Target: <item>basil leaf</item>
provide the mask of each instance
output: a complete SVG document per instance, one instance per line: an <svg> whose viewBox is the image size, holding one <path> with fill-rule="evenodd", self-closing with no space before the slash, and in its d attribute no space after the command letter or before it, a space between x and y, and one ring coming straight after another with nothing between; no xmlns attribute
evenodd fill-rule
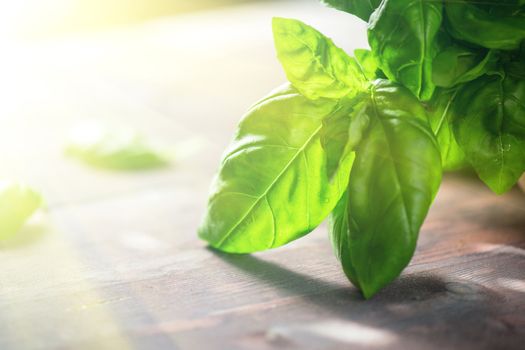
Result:
<svg viewBox="0 0 525 350"><path fill-rule="evenodd" d="M370 50L362 49L354 49L354 55L359 65L364 76L369 80L374 80L378 78L383 78L383 75L379 68L379 64L373 54Z"/></svg>
<svg viewBox="0 0 525 350"><path fill-rule="evenodd" d="M430 99L435 88L432 78L432 61L438 52L437 37L442 21L442 2L421 0L385 0L372 15L368 27L368 38L370 46L379 63L381 69L389 79L402 84L421 100L425 101Z"/></svg>
<svg viewBox="0 0 525 350"><path fill-rule="evenodd" d="M498 58L494 50L475 50L467 48L463 46L453 45L440 52L433 62L433 81L436 86L444 87L448 88L453 87L459 84L471 81L496 68L498 62Z"/></svg>
<svg viewBox="0 0 525 350"><path fill-rule="evenodd" d="M349 195L348 189L343 195L329 217L328 222L329 231L334 254L341 263L344 272L350 282L359 289L362 290L352 258L353 253L352 242L350 236L349 218L351 214L348 209Z"/></svg>
<svg viewBox="0 0 525 350"><path fill-rule="evenodd" d="M382 0L321 0L321 2L329 6L339 10L347 12L356 16L367 22L368 22L370 16L374 10L378 7Z"/></svg>
<svg viewBox="0 0 525 350"><path fill-rule="evenodd" d="M213 183L207 213L199 232L200 237L208 241L214 247L231 253L248 253L278 247L302 236L314 229L331 211L345 190L353 157L347 157L331 183L328 179L326 169L326 155L321 145L320 137L323 119L337 112L338 102L326 99L310 100L301 95L293 88L286 86L279 92L252 107L240 123L238 132L223 158L219 172Z"/></svg>
<svg viewBox="0 0 525 350"><path fill-rule="evenodd" d="M0 239L5 239L10 237L18 232L24 224L42 204L42 198L37 192L25 185L20 183L0 182Z"/></svg>
<svg viewBox="0 0 525 350"><path fill-rule="evenodd" d="M497 75L485 76L463 86L457 97L457 101L454 105L454 112L457 116L454 125L454 131L458 142L466 154L467 159L474 168L481 179L496 193L500 194L506 192L514 185L525 170L525 81L506 73L506 76Z"/></svg>
<svg viewBox="0 0 525 350"><path fill-rule="evenodd" d="M339 109L323 120L323 126L321 130L321 143L327 155L327 171L328 177L331 181L338 170L346 161L348 157L353 157L353 152L361 140L369 122L368 116L364 112L366 108L367 100L364 96L359 96L350 101L341 101Z"/></svg>
<svg viewBox="0 0 525 350"><path fill-rule="evenodd" d="M511 50L518 49L521 43L525 38L525 7L517 1L508 1L504 4L498 1L491 4L479 5L471 1L463 0L445 2L445 7L449 25L448 29L451 35L457 39L462 40L488 48L495 49Z"/></svg>
<svg viewBox="0 0 525 350"><path fill-rule="evenodd" d="M525 80L525 55L521 56L521 55L512 60L508 61L503 65L506 75L514 79L521 80Z"/></svg>
<svg viewBox="0 0 525 350"><path fill-rule="evenodd" d="M456 141L453 129L454 113L453 103L457 95L457 89L453 90L438 89L429 103L427 107L428 115L432 130L436 136L440 149L443 170L457 170L467 165L464 153Z"/></svg>
<svg viewBox="0 0 525 350"><path fill-rule="evenodd" d="M273 25L274 39L278 57L290 82L302 95L310 99L315 99L323 97L336 99L344 97L349 98L366 89L368 84L355 59L349 56L341 49L334 45L332 41L313 28L297 20L280 18L273 18Z"/></svg>
<svg viewBox="0 0 525 350"><path fill-rule="evenodd" d="M351 281L355 281L365 297L369 298L397 277L410 260L415 248L419 231L437 191L441 180L441 164L438 146L428 122L425 110L407 89L386 81L378 81L372 89L372 96L368 111L371 121L368 133L357 149L348 187L348 202L346 211L342 203L333 214L331 230L333 241L343 258L344 269ZM346 244L342 249L336 245ZM348 219L339 217L348 214Z"/></svg>

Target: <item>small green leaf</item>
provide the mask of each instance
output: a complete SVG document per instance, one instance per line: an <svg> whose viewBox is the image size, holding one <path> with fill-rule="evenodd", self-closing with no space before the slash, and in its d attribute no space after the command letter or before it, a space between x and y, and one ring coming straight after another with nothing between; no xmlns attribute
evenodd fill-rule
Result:
<svg viewBox="0 0 525 350"><path fill-rule="evenodd" d="M374 10L378 7L382 0L321 0L321 2L329 6L339 10L347 12L356 16L367 22L368 22L370 16Z"/></svg>
<svg viewBox="0 0 525 350"><path fill-rule="evenodd" d="M438 189L441 179L441 164L438 146L427 119L426 113L421 105L408 90L387 81L378 81L372 90L372 98L367 111L370 117L371 125L356 152L356 157L351 171L348 189L348 204L340 203L333 213L331 230L332 240L348 277L359 287L365 297L369 298L397 277L409 262L414 252L419 231Z"/></svg>
<svg viewBox="0 0 525 350"><path fill-rule="evenodd" d="M17 233L25 223L42 204L42 199L39 193L25 185L20 183L4 182L0 182L0 239L6 239Z"/></svg>
<svg viewBox="0 0 525 350"><path fill-rule="evenodd" d="M442 3L437 1L415 0L384 0L371 17L368 27L368 37L369 43L381 69L389 79L403 85L422 101L426 101L430 99L435 88L432 78L432 61L438 52L437 36L442 22Z"/></svg>
<svg viewBox="0 0 525 350"><path fill-rule="evenodd" d="M457 141L466 155L467 159L476 171L479 177L496 193L500 194L508 191L525 171L525 80L517 78L508 73L504 75L485 76L463 86L459 92L454 107L455 118L454 129Z"/></svg>
<svg viewBox="0 0 525 350"><path fill-rule="evenodd" d="M346 188L353 157L347 157L334 177L334 181L329 181L326 169L326 155L320 140L323 120L338 112L338 101L326 99L309 100L287 85L251 108L242 120L233 142L224 155L219 172L213 183L206 215L199 231L199 236L216 248L233 253L249 253L277 247L303 236L318 226L334 207Z"/></svg>
<svg viewBox="0 0 525 350"><path fill-rule="evenodd" d="M126 129L118 129L112 130L95 123L84 123L75 128L66 149L66 153L96 167L119 170L141 170L162 167L168 165L168 160L154 147L141 136L134 131Z"/></svg>
<svg viewBox="0 0 525 350"><path fill-rule="evenodd" d="M464 153L456 141L452 126L454 121L454 110L452 107L457 94L457 89L451 90L437 89L432 99L428 104L427 109L432 130L436 136L440 148L443 170L457 170L467 165Z"/></svg>
<svg viewBox="0 0 525 350"><path fill-rule="evenodd" d="M280 18L273 18L273 26L274 40L278 57L290 82L302 95L310 99L327 98L339 99L345 97L350 98L367 88L368 84L355 59L349 56L341 49L334 45L332 41L313 28L297 20Z"/></svg>

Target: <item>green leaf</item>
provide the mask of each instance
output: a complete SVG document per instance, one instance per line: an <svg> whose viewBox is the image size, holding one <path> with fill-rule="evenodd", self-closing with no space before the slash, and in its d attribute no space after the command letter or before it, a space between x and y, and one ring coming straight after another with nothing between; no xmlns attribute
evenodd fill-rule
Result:
<svg viewBox="0 0 525 350"><path fill-rule="evenodd" d="M525 8L522 3L515 1L506 1L504 5L499 1L482 5L477 4L471 1L463 0L456 1L445 1L445 7L449 25L448 29L451 35L457 39L466 41L486 48L508 50L518 49L521 43L525 38Z"/></svg>
<svg viewBox="0 0 525 350"><path fill-rule="evenodd" d="M525 170L525 80L506 74L505 78L500 75L485 76L463 86L458 94L454 109L456 120L454 124L454 131L458 142L466 154L467 159L474 168L481 179L496 193L500 194L506 192L514 185Z"/></svg>
<svg viewBox="0 0 525 350"><path fill-rule="evenodd" d="M432 130L436 136L440 148L443 170L457 170L467 165L464 153L456 141L453 129L454 114L452 106L457 95L457 89L451 90L437 89L432 99L427 106L428 115Z"/></svg>
<svg viewBox="0 0 525 350"><path fill-rule="evenodd" d="M432 62L438 51L437 37L442 21L442 2L421 0L385 0L370 18L368 29L368 40L373 52L377 59L381 69L389 79L403 85L421 100L425 101L430 99L435 88L432 78Z"/></svg>
<svg viewBox="0 0 525 350"><path fill-rule="evenodd" d="M383 78L381 71L380 73L379 63L376 59L371 51L366 49L354 49L354 55L360 67L363 74L367 79L371 81L379 78Z"/></svg>
<svg viewBox="0 0 525 350"><path fill-rule="evenodd" d="M66 148L66 154L77 158L93 166L103 168L118 170L141 170L162 167L168 165L168 160L154 147L141 136L134 131L126 129L108 129L99 124L93 123L86 123L76 127Z"/></svg>
<svg viewBox="0 0 525 350"><path fill-rule="evenodd" d="M327 171L328 177L331 181L341 165L345 164L348 157L354 157L353 152L361 140L369 122L368 116L364 112L368 102L365 94L350 100L344 100L339 102L339 109L323 120L323 126L321 130L321 143L327 155Z"/></svg>
<svg viewBox="0 0 525 350"><path fill-rule="evenodd" d="M352 243L350 240L351 233L350 235L349 219L350 213L348 208L349 196L349 192L347 189L329 217L328 224L334 254L341 263L344 272L348 279L353 285L362 290L352 258L353 254L354 255Z"/></svg>
<svg viewBox="0 0 525 350"><path fill-rule="evenodd" d="M339 99L345 97L349 98L366 89L368 84L355 59L349 56L341 49L334 45L330 39L311 27L297 20L280 18L273 18L273 25L274 39L278 57L290 82L302 95L310 99L325 98Z"/></svg>
<svg viewBox="0 0 525 350"><path fill-rule="evenodd" d="M444 87L448 88L453 87L459 84L471 81L496 68L498 61L498 57L494 50L478 50L470 49L466 47L457 45L451 45L441 52L436 57L433 62L433 81L436 86Z"/></svg>
<svg viewBox="0 0 525 350"><path fill-rule="evenodd" d="M508 60L503 64L503 68L506 74L514 79L521 80L525 80L525 54L521 54L514 57L506 58ZM525 48L525 41L524 46Z"/></svg>
<svg viewBox="0 0 525 350"><path fill-rule="evenodd" d="M333 181L329 181L326 170L326 155L320 140L322 121L338 111L338 102L326 99L309 100L287 85L275 94L252 107L242 120L233 142L227 150L212 186L207 212L198 234L214 247L232 253L249 253L281 246L310 232L324 219L335 206L345 189L353 157L348 157L340 167Z"/></svg>
<svg viewBox="0 0 525 350"><path fill-rule="evenodd" d="M415 248L419 231L437 191L441 180L441 164L438 146L427 119L426 113L421 105L408 90L387 81L378 81L372 91L372 98L368 110L371 121L368 133L358 148L350 176L347 209L341 203L333 213L331 232L336 251L340 257L347 275L361 290L365 297L369 298L398 276L411 259ZM340 217L347 214L348 218Z"/></svg>
<svg viewBox="0 0 525 350"><path fill-rule="evenodd" d="M42 198L37 192L23 184L19 183L4 182L0 182L0 239L6 239L17 233L25 223L42 204Z"/></svg>
<svg viewBox="0 0 525 350"><path fill-rule="evenodd" d="M321 2L329 6L339 10L347 12L356 16L367 22L368 22L370 16L374 10L378 7L382 0L321 0Z"/></svg>

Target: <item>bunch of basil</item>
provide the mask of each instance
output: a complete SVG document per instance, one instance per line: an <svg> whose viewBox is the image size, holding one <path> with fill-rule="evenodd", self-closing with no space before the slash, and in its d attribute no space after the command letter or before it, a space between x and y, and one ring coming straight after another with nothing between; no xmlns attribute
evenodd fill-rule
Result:
<svg viewBox="0 0 525 350"><path fill-rule="evenodd" d="M243 118L233 141L224 155L219 172L213 183L207 213L199 232L200 236L216 248L231 253L248 253L278 247L309 233L330 214L330 230L334 249L348 278L368 298L397 277L412 257L420 228L439 187L443 171L470 166L495 193L503 193L513 186L525 169L525 0L452 1L402 0L324 0L328 5L355 15L368 22L368 37L371 50L356 50L352 58L315 29L297 20L274 18L273 29L277 54L290 82L256 103Z"/></svg>

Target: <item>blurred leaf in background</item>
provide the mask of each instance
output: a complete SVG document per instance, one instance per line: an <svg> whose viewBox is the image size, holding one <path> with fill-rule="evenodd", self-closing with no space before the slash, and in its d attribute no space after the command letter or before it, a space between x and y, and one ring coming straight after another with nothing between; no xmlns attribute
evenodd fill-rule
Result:
<svg viewBox="0 0 525 350"><path fill-rule="evenodd" d="M72 131L69 142L66 148L66 154L73 156L93 166L103 168L118 170L143 170L157 168L167 166L169 162L169 156L164 154L159 147L155 146L143 136L134 130L126 128L111 128L95 122L84 122L78 124Z"/></svg>
<svg viewBox="0 0 525 350"><path fill-rule="evenodd" d="M40 194L26 185L21 183L2 181L0 184L0 239L5 239L9 238L18 232L25 223L42 204L43 200Z"/></svg>

